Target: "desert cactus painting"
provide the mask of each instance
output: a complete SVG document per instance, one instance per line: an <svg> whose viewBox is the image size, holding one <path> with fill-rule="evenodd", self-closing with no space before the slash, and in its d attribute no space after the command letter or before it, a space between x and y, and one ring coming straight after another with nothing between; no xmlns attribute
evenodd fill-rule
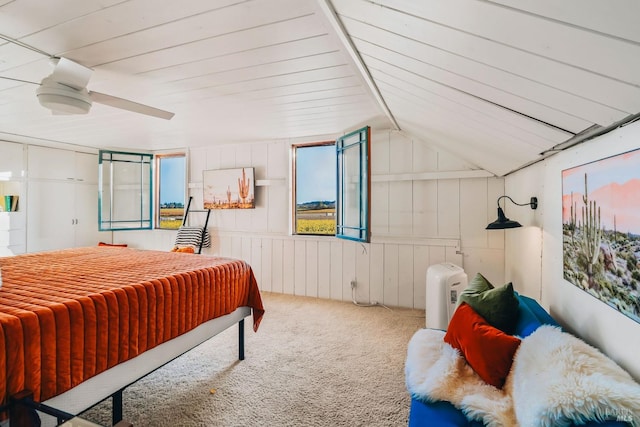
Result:
<svg viewBox="0 0 640 427"><path fill-rule="evenodd" d="M237 168L234 169L207 170L203 172L203 203L204 209L250 209L255 208L255 181L253 168Z"/></svg>
<svg viewBox="0 0 640 427"><path fill-rule="evenodd" d="M640 323L640 149L562 171L563 259L564 279Z"/></svg>

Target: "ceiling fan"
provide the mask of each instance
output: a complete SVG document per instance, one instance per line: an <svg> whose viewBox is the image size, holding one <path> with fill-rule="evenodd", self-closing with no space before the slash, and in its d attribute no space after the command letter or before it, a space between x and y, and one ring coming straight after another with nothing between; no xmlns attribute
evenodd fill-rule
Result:
<svg viewBox="0 0 640 427"><path fill-rule="evenodd" d="M102 93L88 90L87 86L93 72L92 69L64 57L56 57L24 43L0 34L0 38L45 55L49 56L54 66L53 72L39 83L0 76L0 78L35 84L39 86L36 92L39 103L44 107L52 111L53 115L74 114L85 114L89 112L93 102L146 115L169 120L173 117L174 113L125 99Z"/></svg>

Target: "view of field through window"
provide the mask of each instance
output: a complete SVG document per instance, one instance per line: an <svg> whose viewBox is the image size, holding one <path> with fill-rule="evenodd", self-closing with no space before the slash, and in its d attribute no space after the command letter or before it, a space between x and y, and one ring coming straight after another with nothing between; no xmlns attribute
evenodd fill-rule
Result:
<svg viewBox="0 0 640 427"><path fill-rule="evenodd" d="M297 234L326 235L335 235L336 223L335 215L336 209L336 153L334 144L328 145L309 145L296 147L296 190L295 201L296 205L295 216L295 229Z"/></svg>
<svg viewBox="0 0 640 427"><path fill-rule="evenodd" d="M177 229L182 225L185 209L185 167L186 163L184 155L175 155L173 156L162 156L158 158L159 190L159 208L158 227L166 229Z"/></svg>

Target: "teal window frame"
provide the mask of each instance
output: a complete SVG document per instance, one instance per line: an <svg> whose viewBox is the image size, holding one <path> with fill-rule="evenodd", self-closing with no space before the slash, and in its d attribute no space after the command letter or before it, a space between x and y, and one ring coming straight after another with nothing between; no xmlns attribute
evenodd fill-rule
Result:
<svg viewBox="0 0 640 427"><path fill-rule="evenodd" d="M99 166L98 222L100 231L148 230L153 227L153 154L105 150L99 150ZM120 176L118 165L134 168L135 174L130 174L126 177ZM126 216L121 217L120 211L127 212Z"/></svg>
<svg viewBox="0 0 640 427"><path fill-rule="evenodd" d="M370 236L370 139L371 129L367 126L340 137L336 140L337 180L336 215L336 237L361 242L370 242Z"/></svg>

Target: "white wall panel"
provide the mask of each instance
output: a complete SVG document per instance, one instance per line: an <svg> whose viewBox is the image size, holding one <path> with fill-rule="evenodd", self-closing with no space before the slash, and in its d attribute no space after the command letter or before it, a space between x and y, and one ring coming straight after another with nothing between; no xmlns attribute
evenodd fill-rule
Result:
<svg viewBox="0 0 640 427"><path fill-rule="evenodd" d="M245 235L240 239L241 241L241 254L240 258L244 259L251 263L252 261L253 250L252 245L253 238L251 236L247 236Z"/></svg>
<svg viewBox="0 0 640 427"><path fill-rule="evenodd" d="M344 262L343 251L343 241L336 239L332 239L331 244L331 268L330 299L341 300L343 299L342 293L343 287L343 266Z"/></svg>
<svg viewBox="0 0 640 427"><path fill-rule="evenodd" d="M399 173L408 171L412 171L413 161L413 144L411 139L401 133L395 132L390 133L389 160L389 173Z"/></svg>
<svg viewBox="0 0 640 427"><path fill-rule="evenodd" d="M412 208L413 226L413 236L430 237L438 235L438 182L434 180L413 181L413 204Z"/></svg>
<svg viewBox="0 0 640 427"><path fill-rule="evenodd" d="M432 264L430 261L430 250L429 246L419 245L415 245L413 253L413 299L412 303L414 308L424 309L426 302L426 274L428 267Z"/></svg>
<svg viewBox="0 0 640 427"><path fill-rule="evenodd" d="M283 240L277 239L271 239L270 244L271 254L268 258L271 264L270 268L271 274L271 292L284 293L284 249ZM269 250L269 246L267 244L263 244L265 252ZM269 242L270 239L264 238L263 242ZM267 259L266 257L263 257L263 261Z"/></svg>
<svg viewBox="0 0 640 427"><path fill-rule="evenodd" d="M400 271L399 270L399 245L391 244L386 244L384 252L384 276L383 303L386 305L395 306L399 304L398 289L398 284Z"/></svg>
<svg viewBox="0 0 640 427"><path fill-rule="evenodd" d="M303 240L294 240L294 247L295 252L294 257L294 295L306 295L306 277L307 279L306 272L307 268L306 242Z"/></svg>
<svg viewBox="0 0 640 427"><path fill-rule="evenodd" d="M438 237L455 237L460 236L460 228L459 224L460 210L460 185L459 180L440 180L438 183L438 201L437 205L438 209Z"/></svg>
<svg viewBox="0 0 640 427"><path fill-rule="evenodd" d="M319 264L318 251L318 241L305 240L306 259L305 266L306 273L305 282L306 289L304 295L314 297L318 297L318 286L319 288L318 277Z"/></svg>
<svg viewBox="0 0 640 427"><path fill-rule="evenodd" d="M403 181L399 182L389 182L389 195L387 203L389 204L389 234L393 235L406 236L411 235L412 231L413 211L413 196L412 181Z"/></svg>
<svg viewBox="0 0 640 427"><path fill-rule="evenodd" d="M389 198L389 191L390 183L386 182L373 182L371 186L371 230L373 235L385 235L389 234L389 221L390 215L389 211L390 207Z"/></svg>
<svg viewBox="0 0 640 427"><path fill-rule="evenodd" d="M318 264L317 274L318 290L318 297L327 299L331 299L331 281L332 273L331 242L327 240L318 241L318 250L317 254Z"/></svg>
<svg viewBox="0 0 640 427"><path fill-rule="evenodd" d="M254 272L255 277L259 284L261 283L268 282L263 278L262 247L262 242L261 238L257 237L255 238L250 238L248 244L251 252L250 259L250 264Z"/></svg>
<svg viewBox="0 0 640 427"><path fill-rule="evenodd" d="M356 270L356 250L357 246L354 242L348 241L344 241L342 244L343 249L342 250L343 259L342 268L342 299L346 301L351 301L352 297L352 293L350 284L353 279L357 281Z"/></svg>
<svg viewBox="0 0 640 427"><path fill-rule="evenodd" d="M412 158L413 164L412 168L414 172L428 172L432 171L443 170L439 164L439 152L432 147L424 143L414 140L412 146ZM463 168L457 168L453 170L463 170Z"/></svg>
<svg viewBox="0 0 640 427"><path fill-rule="evenodd" d="M273 291L273 282L274 274L273 270L274 262L272 258L274 254L275 241L268 239L260 239L260 249L261 271L261 280L259 283L260 288L267 291Z"/></svg>
<svg viewBox="0 0 640 427"><path fill-rule="evenodd" d="M484 229L488 223L486 215L483 215L487 210L486 206L488 197L486 180L460 180L460 231L465 237L464 247L487 247L487 234L491 232Z"/></svg>
<svg viewBox="0 0 640 427"><path fill-rule="evenodd" d="M356 272L355 276L357 285L355 294L357 301L361 301L368 304L371 301L370 292L371 287L370 272L371 254L370 256L370 244L359 243L355 245L356 265Z"/></svg>
<svg viewBox="0 0 640 427"><path fill-rule="evenodd" d="M370 249L370 281L369 285L370 291L370 298L371 302L380 302L384 300L384 251L385 245L372 243L369 247Z"/></svg>
<svg viewBox="0 0 640 427"><path fill-rule="evenodd" d="M414 290L415 286L414 279L414 245L400 245L398 249L398 301L397 305L404 306L412 306L414 303Z"/></svg>
<svg viewBox="0 0 640 427"><path fill-rule="evenodd" d="M371 155L372 159L371 166L371 171L372 175L390 173L390 156L391 146L390 138L391 132L372 132L371 139Z"/></svg>
<svg viewBox="0 0 640 427"><path fill-rule="evenodd" d="M295 294L295 253L296 255L295 246L295 241L291 240L283 240L283 255L282 259L283 263L283 292L291 295Z"/></svg>
<svg viewBox="0 0 640 427"><path fill-rule="evenodd" d="M500 196L505 195L504 179L487 179L488 186L487 191L488 191L487 202L487 224L497 219L497 201ZM504 238L503 233L498 232L498 233L487 233L488 241L488 248L504 249ZM529 195L524 194L525 198ZM535 194L531 194L533 197Z"/></svg>

